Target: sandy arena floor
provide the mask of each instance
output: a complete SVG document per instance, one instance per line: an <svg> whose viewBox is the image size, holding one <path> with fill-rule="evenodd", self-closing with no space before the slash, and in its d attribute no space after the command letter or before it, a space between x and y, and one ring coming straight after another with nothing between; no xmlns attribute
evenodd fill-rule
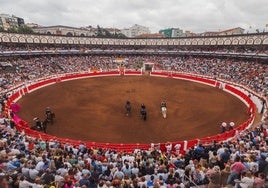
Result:
<svg viewBox="0 0 268 188"><path fill-rule="evenodd" d="M56 115L56 124L48 126L48 134L54 135L60 137L107 143L154 143L170 141L175 141L198 138L220 133L220 126L223 121L228 122L233 121L237 125L243 122L248 118L246 112L246 107L240 100L225 92L219 89L196 83L169 78L161 78L146 76L122 76L120 77L105 77L91 78L65 82L52 85L38 90L26 95L18 102L21 106L21 112L18 114L31 125L33 125L33 118L37 116L44 120L44 111L47 106L51 107ZM160 110L160 104L162 100L166 100L168 111L168 118L163 120ZM141 120L139 112L141 103L145 104L147 109L148 117L147 121ZM125 104L126 100L130 100L132 105L132 111L130 116L125 116Z"/></svg>

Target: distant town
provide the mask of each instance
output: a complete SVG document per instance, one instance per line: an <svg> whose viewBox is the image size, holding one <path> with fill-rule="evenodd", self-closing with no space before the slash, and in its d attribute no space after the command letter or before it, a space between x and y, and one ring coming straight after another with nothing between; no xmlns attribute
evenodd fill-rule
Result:
<svg viewBox="0 0 268 188"><path fill-rule="evenodd" d="M179 28L166 28L160 29L158 33L151 33L149 27L143 26L136 24L128 28L118 29L120 28L104 28L100 26L92 27L94 26L76 27L66 26L62 25L46 26L42 26L36 23L26 23L25 25L24 19L13 15L4 14L0 14L0 31L5 31L23 33L35 33L51 35L81 36L94 37L120 38L176 38L181 37L204 36L212 36L231 35L235 35L244 34L245 31L246 30L240 27L232 28L220 31L208 31L200 33L194 33L190 31ZM255 31L258 32L258 30Z"/></svg>

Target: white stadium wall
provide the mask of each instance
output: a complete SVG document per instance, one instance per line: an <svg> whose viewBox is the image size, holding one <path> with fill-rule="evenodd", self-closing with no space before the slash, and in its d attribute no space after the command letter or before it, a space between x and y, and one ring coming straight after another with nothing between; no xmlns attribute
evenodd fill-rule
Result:
<svg viewBox="0 0 268 188"><path fill-rule="evenodd" d="M9 43L18 43L39 44L70 44L93 45L115 45L128 46L144 46L142 45L151 46L159 46L163 45L174 46L204 46L215 45L222 46L229 45L233 46L240 45L268 45L268 33L251 34L237 35L224 36L202 37L196 37L178 38L154 39L140 39L136 38L126 39L102 38L82 37L72 37L52 35L26 34L0 32L0 42Z"/></svg>

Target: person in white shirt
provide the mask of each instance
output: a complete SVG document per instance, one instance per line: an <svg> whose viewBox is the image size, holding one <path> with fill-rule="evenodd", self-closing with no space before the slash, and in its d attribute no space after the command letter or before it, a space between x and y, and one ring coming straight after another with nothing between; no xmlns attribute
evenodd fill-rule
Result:
<svg viewBox="0 0 268 188"><path fill-rule="evenodd" d="M170 154L172 149L172 143L166 143L166 145L165 145L167 153Z"/></svg>
<svg viewBox="0 0 268 188"><path fill-rule="evenodd" d="M244 177L241 179L241 182L239 184L240 187L243 188L253 188L254 181L254 177L253 177L251 172L249 171L245 172L242 176Z"/></svg>
<svg viewBox="0 0 268 188"><path fill-rule="evenodd" d="M137 163L134 163L133 167L131 169L131 173L136 175L137 176L138 176L139 170L138 166L137 168Z"/></svg>
<svg viewBox="0 0 268 188"><path fill-rule="evenodd" d="M181 154L180 153L181 144L177 144L174 146L176 154L177 155Z"/></svg>
<svg viewBox="0 0 268 188"><path fill-rule="evenodd" d="M249 167L250 171L254 174L259 171L259 165L254 158L250 163L249 161Z"/></svg>
<svg viewBox="0 0 268 188"><path fill-rule="evenodd" d="M59 172L61 176L65 176L68 172L68 168L65 164L63 167L59 168L56 172L58 173Z"/></svg>
<svg viewBox="0 0 268 188"><path fill-rule="evenodd" d="M61 176L61 172L60 171L56 173L55 178L55 182L58 186L59 184L59 187L62 187L64 184L64 178L65 177Z"/></svg>
<svg viewBox="0 0 268 188"><path fill-rule="evenodd" d="M124 172L123 174L121 167L118 167L118 170L114 173L113 178L117 178L121 180L122 180L124 176Z"/></svg>
<svg viewBox="0 0 268 188"><path fill-rule="evenodd" d="M19 188L29 188L31 185L33 188L34 184L35 183L30 183L29 180L28 182L24 176L21 176L19 183Z"/></svg>
<svg viewBox="0 0 268 188"><path fill-rule="evenodd" d="M21 170L21 171L24 176L29 178L30 177L29 174L29 169L30 171L28 162L26 163L25 163Z"/></svg>
<svg viewBox="0 0 268 188"><path fill-rule="evenodd" d="M44 165L45 164L43 160L39 161L36 165L35 169L39 171L42 170L42 169Z"/></svg>
<svg viewBox="0 0 268 188"><path fill-rule="evenodd" d="M224 121L221 125L221 133L222 133L226 132L227 127L227 123L225 122Z"/></svg>
<svg viewBox="0 0 268 188"><path fill-rule="evenodd" d="M217 155L220 156L223 152L224 154L224 152L226 148L224 147L220 147L217 151Z"/></svg>
<svg viewBox="0 0 268 188"><path fill-rule="evenodd" d="M44 187L41 183L41 179L39 178L38 177L35 181L35 182L32 187L33 188L43 188Z"/></svg>
<svg viewBox="0 0 268 188"><path fill-rule="evenodd" d="M230 122L229 125L229 130L233 130L235 125L235 123L234 122Z"/></svg>
<svg viewBox="0 0 268 188"><path fill-rule="evenodd" d="M38 170L37 170L33 167L32 168L31 167L29 171L29 175L31 179L32 180L34 181L38 176L39 172Z"/></svg>

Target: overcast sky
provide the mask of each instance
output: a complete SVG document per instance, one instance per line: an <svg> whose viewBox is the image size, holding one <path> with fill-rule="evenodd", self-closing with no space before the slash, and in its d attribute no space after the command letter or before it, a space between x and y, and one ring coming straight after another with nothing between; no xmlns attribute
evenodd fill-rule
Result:
<svg viewBox="0 0 268 188"><path fill-rule="evenodd" d="M0 13L12 14L24 18L26 23L36 23L43 26L58 25L62 25L78 27L86 26L90 25L94 27L98 25L102 27L115 27L120 29L129 27L135 24L137 24L149 27L152 32L156 32L160 29L172 27L178 27L184 30L189 30L194 32L215 31L227 29L235 27L241 27L248 30L251 25L252 30L258 29L262 32L264 28L268 31L266 25L268 22L268 0L0 0Z"/></svg>

